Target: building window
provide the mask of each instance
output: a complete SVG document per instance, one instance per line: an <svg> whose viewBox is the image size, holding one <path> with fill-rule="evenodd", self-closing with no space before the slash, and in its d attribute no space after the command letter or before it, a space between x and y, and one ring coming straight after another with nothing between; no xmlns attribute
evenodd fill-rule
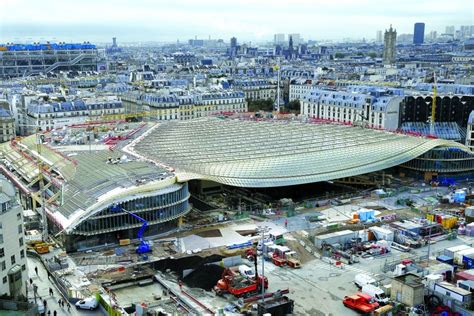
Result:
<svg viewBox="0 0 474 316"><path fill-rule="evenodd" d="M23 246L23 239L21 236L19 239L19 243L20 247Z"/></svg>
<svg viewBox="0 0 474 316"><path fill-rule="evenodd" d="M4 239L3 241L3 234L0 234L0 243L3 243Z"/></svg>
<svg viewBox="0 0 474 316"><path fill-rule="evenodd" d="M19 226L18 224L18 232L20 235L23 231L21 223Z"/></svg>
<svg viewBox="0 0 474 316"><path fill-rule="evenodd" d="M22 267L22 271L25 271L26 269L26 264L23 264Z"/></svg>
<svg viewBox="0 0 474 316"><path fill-rule="evenodd" d="M1 262L1 267L2 271L6 270L6 262L4 261Z"/></svg>
<svg viewBox="0 0 474 316"><path fill-rule="evenodd" d="M13 266L16 262L16 260L15 255L12 255L11 258L11 263Z"/></svg>
<svg viewBox="0 0 474 316"><path fill-rule="evenodd" d="M3 282L4 284L7 283L7 276L3 277Z"/></svg>
<svg viewBox="0 0 474 316"><path fill-rule="evenodd" d="M17 220L21 220L21 213L18 213L17 216Z"/></svg>
<svg viewBox="0 0 474 316"><path fill-rule="evenodd" d="M4 248L0 248L0 258L4 257L5 253L4 252Z"/></svg>

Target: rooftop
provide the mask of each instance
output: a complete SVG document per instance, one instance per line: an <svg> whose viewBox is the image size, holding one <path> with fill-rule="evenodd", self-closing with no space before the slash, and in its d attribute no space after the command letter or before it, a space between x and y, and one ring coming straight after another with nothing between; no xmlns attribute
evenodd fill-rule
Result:
<svg viewBox="0 0 474 316"><path fill-rule="evenodd" d="M174 175L165 169L150 162L139 160L133 157L127 157L120 149L122 144L118 143L114 149L110 148L106 145L94 144L91 151L88 145L67 145L55 146L51 144L44 144L41 148L41 159L44 165L50 167L46 174L49 179L53 178L53 183L63 191L64 196L62 200L48 204L46 209L54 219L65 229L78 223L78 219L90 215L104 206L106 201L110 203L112 199L118 199L146 193L151 190L173 189ZM38 156L36 149L36 135L22 139L19 143L5 143L0 146L0 151L2 155L24 180L33 182L38 174L38 168L32 157ZM50 138L47 134L46 139ZM33 186L30 190L34 190Z"/></svg>
<svg viewBox="0 0 474 316"><path fill-rule="evenodd" d="M468 150L465 146L449 141L416 137L376 130L333 124L314 124L285 121L246 121L235 119L203 118L195 120L166 122L156 126L143 137L133 142L129 149L142 156L176 169L178 180L205 179L235 186L260 187L282 186L324 181L372 172L395 166L411 160L436 147L453 147Z"/></svg>

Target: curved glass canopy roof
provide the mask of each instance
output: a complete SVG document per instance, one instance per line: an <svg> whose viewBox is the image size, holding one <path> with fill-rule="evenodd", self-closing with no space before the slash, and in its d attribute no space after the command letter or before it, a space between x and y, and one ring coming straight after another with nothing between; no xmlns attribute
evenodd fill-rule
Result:
<svg viewBox="0 0 474 316"><path fill-rule="evenodd" d="M456 147L464 150L468 150L465 146L451 141L423 138L358 127L333 124L314 124L283 121L247 121L234 119L204 118L202 119L161 123L130 145L128 149L143 157L174 168L179 181L195 179L204 179L235 186L250 187L268 187L294 185L335 179L377 171L402 164L436 147Z"/></svg>

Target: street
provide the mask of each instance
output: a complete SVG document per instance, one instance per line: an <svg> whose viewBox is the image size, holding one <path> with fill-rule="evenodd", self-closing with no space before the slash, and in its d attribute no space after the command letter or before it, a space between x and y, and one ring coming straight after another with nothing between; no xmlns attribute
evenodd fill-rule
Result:
<svg viewBox="0 0 474 316"><path fill-rule="evenodd" d="M46 300L46 312L50 310L52 316L55 310L58 315L106 315L102 311L100 307L94 311L82 310L78 310L74 305L70 303L71 306L69 312L67 306L67 305L63 308L59 306L58 302L60 298L64 300L60 293L52 281L48 279L46 270L38 259L27 257L28 276L33 280L33 285L37 285L37 294L36 301L39 305L44 300ZM35 301L35 297L33 289L28 280L28 299L33 302ZM51 297L49 294L49 288L52 288L54 293ZM35 272L35 267L38 267L38 276Z"/></svg>

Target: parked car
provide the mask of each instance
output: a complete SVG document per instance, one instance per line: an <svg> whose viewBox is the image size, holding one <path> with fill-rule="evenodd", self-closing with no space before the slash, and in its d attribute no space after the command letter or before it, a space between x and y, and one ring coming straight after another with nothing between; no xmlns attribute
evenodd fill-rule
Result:
<svg viewBox="0 0 474 316"><path fill-rule="evenodd" d="M239 267L239 271L240 273L244 278L251 279L255 278L255 271L249 267L245 265L240 265Z"/></svg>
<svg viewBox="0 0 474 316"><path fill-rule="evenodd" d="M76 308L83 309L93 310L97 308L99 303L97 299L92 297L88 298L86 298L75 303Z"/></svg>

